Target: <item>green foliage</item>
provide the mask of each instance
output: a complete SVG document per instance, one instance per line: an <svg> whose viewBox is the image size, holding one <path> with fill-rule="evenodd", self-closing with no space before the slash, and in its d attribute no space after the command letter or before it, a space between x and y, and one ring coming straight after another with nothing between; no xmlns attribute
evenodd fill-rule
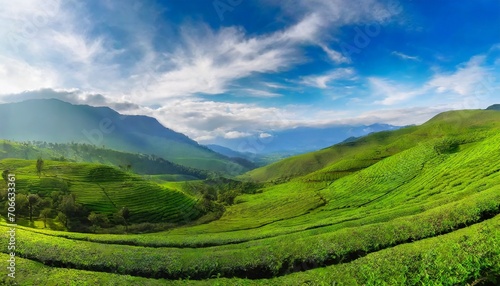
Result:
<svg viewBox="0 0 500 286"><path fill-rule="evenodd" d="M44 224L44 228L48 227L47 226L47 219L49 219L52 214L53 210L49 208L44 208L40 213L40 218L43 220Z"/></svg>
<svg viewBox="0 0 500 286"><path fill-rule="evenodd" d="M445 138L437 143L434 147L434 150L439 154L443 154L456 152L461 144L461 142L456 138Z"/></svg>
<svg viewBox="0 0 500 286"><path fill-rule="evenodd" d="M2 177L5 182L7 183L8 181L8 174L10 173L9 170L4 170L2 173Z"/></svg>
<svg viewBox="0 0 500 286"><path fill-rule="evenodd" d="M43 159L39 158L38 157L36 164L36 168L38 176L40 177L42 172L44 163Z"/></svg>
<svg viewBox="0 0 500 286"><path fill-rule="evenodd" d="M65 215L64 225L68 228L74 230L84 231L89 224L87 218L91 211L111 217L125 206L130 211L125 228L130 224L145 223L161 223L186 224L204 214L196 207L197 199L180 191L167 188L146 180L135 174L124 172L116 168L102 165L55 161L45 161L44 174L40 179L32 168L35 162L16 159L5 159L0 162L0 168L7 167L16 173L18 195L27 194L26 190L30 190L40 196L42 205L39 209L46 207L56 209ZM21 206L19 210L21 215L29 215L29 211ZM35 208L33 215L39 216Z"/></svg>
<svg viewBox="0 0 500 286"><path fill-rule="evenodd" d="M7 158L32 159L37 159L37 170L40 166L40 173L43 168L43 160L39 154L44 154L44 158L49 158L53 161L66 162L84 162L97 163L116 166L125 171L132 171L139 174L167 174L184 176L196 179L204 179L208 177L210 172L184 166L176 164L154 155L138 154L123 152L99 147L87 144L80 144L72 143L68 144L56 143L50 143L39 141L23 142L21 143L3 140L0 141L3 146L4 152L0 152L0 159Z"/></svg>
<svg viewBox="0 0 500 286"><path fill-rule="evenodd" d="M29 215L30 221L33 221L32 217L34 211L41 199L40 198L37 194L29 194L27 198L29 211Z"/></svg>
<svg viewBox="0 0 500 286"><path fill-rule="evenodd" d="M183 183L163 182L161 186L145 181L138 176L102 166L47 161L45 175L51 175L50 166L62 168L57 177L69 181L67 193L52 189L18 175L19 184L54 198L54 204L64 205L63 200L69 194L76 194L75 201L90 208L94 213L124 219L124 206L128 208L131 222L141 213L153 219L160 210L171 209L176 220L186 213L206 214L197 220L159 233L127 235L77 233L18 227L19 256L46 264L45 269L54 275L68 266L70 273L96 272L96 281L123 281L130 275L154 278L129 283L164 283L196 285L437 285L498 284L500 269L500 162L500 113L493 111L462 111L441 114L421 126L375 134L316 152L292 158L248 174L246 183L217 177L206 180ZM24 166L33 166L31 162L0 160L0 169L14 169L22 175ZM157 230L152 223L129 225L129 232ZM6 249L7 239L0 239L0 249ZM146 202L147 208L138 208L135 201ZM7 226L0 226L0 233L6 234ZM187 209L182 207L182 201L189 201ZM168 200L162 198L167 193L173 196ZM254 179L265 183L250 183Z"/></svg>
<svg viewBox="0 0 500 286"><path fill-rule="evenodd" d="M92 225L94 232L95 232L97 228L103 227L107 225L109 223L109 219L104 215L99 213L91 212L88 217L88 219Z"/></svg>

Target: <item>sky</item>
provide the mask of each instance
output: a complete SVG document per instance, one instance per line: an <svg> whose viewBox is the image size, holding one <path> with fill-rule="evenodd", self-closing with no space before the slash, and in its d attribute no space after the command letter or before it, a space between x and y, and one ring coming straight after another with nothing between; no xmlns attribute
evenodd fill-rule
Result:
<svg viewBox="0 0 500 286"><path fill-rule="evenodd" d="M500 0L461 1L451 0L215 0L126 1L26 0L18 1L0 0L0 103L14 102L35 98L57 98L74 103L110 107L123 114L142 114L156 117L165 126L185 134L202 143L253 136L264 137L271 136L273 131L303 126L323 127L341 124L363 124L384 123L396 125L420 124L445 110L485 108L500 101Z"/></svg>

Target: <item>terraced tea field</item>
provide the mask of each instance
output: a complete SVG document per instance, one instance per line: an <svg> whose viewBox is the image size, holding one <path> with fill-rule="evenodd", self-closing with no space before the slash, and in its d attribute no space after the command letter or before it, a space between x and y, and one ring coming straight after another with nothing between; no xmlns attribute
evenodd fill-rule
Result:
<svg viewBox="0 0 500 286"><path fill-rule="evenodd" d="M132 235L74 233L24 227L17 227L19 283L47 285L166 285L479 285L494 285L500 282L500 111L479 111L445 112L421 126L370 135L347 145L343 144L283 161L246 174L242 178L267 182L261 192L237 196L235 205L228 206L220 219L204 224L182 226L163 232ZM81 202L104 211L114 211L113 204L129 206L131 210L156 219L176 218L190 210L196 218L193 206L195 199L181 192L180 183L164 183L163 187L115 169L89 164L62 164L48 161L46 168L53 171L52 185L64 181ZM20 187L48 191L40 180L26 169L34 163L20 160L3 160L0 167L15 164ZM4 223L0 227L0 246L5 254L8 227ZM302 163L307 170L296 172ZM149 207L139 208L139 201ZM275 173L266 177L267 170Z"/></svg>
<svg viewBox="0 0 500 286"><path fill-rule="evenodd" d="M92 211L108 215L115 213L123 207L129 208L131 213L130 222L168 222L189 221L199 216L199 211L195 209L196 199L182 192L162 187L156 184L144 180L140 176L124 172L112 167L96 164L74 163L54 161L45 161L43 176L39 177L36 173L35 160L5 159L0 162L0 169L9 170L17 176L17 189L19 193L32 193L50 197L51 192L64 191L75 194L76 201Z"/></svg>

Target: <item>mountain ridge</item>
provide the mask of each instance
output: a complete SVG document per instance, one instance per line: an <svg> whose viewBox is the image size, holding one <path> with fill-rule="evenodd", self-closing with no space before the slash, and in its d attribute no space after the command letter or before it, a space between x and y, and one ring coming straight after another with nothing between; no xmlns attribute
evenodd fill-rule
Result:
<svg viewBox="0 0 500 286"><path fill-rule="evenodd" d="M66 143L75 142L103 146L120 151L151 154L184 166L234 175L244 172L247 168L199 144L185 135L164 126L155 118L142 115L123 115L108 107L94 107L87 105L76 105L57 99L33 99L25 101L0 105L0 122L5 123L0 126L0 138L16 141L43 141L57 143Z"/></svg>

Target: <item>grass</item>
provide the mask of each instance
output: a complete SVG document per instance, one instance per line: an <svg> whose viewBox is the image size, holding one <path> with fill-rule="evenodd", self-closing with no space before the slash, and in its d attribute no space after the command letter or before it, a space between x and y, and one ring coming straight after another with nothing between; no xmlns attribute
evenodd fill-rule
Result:
<svg viewBox="0 0 500 286"><path fill-rule="evenodd" d="M333 285L457 285L478 282L494 284L499 282L500 260L500 216L491 220L448 234L412 243L405 244L373 253L350 262L319 268L312 264L302 264L296 268L302 271L276 278L256 280L225 278L196 281L190 280L176 280L149 279L125 275L52 267L26 259L17 258L16 262L17 272L16 282L20 285ZM4 285L10 285L10 280L3 274L0 282ZM1 260L7 260L8 256L0 253Z"/></svg>
<svg viewBox="0 0 500 286"><path fill-rule="evenodd" d="M500 269L500 154L497 149L500 144L500 113L493 111L465 111L444 113L421 126L373 134L355 141L278 162L275 169L267 167L250 172L248 178L267 181L267 186L255 194L245 194L237 197L236 204L229 206L219 220L197 225L188 225L157 233L135 235L87 234L18 227L19 255L32 263L41 262L51 271L95 271L97 279L143 279L144 283L166 282L193 285L332 285L461 285L476 283L498 283ZM140 177L96 164L63 164L61 174L43 184L38 180L40 192L53 185L62 185L71 176L69 188L77 188L88 204L93 198L85 199L85 192L96 194L95 203L106 204L105 196L97 197L101 184L113 201L130 204L141 197L128 196L124 182L129 182L130 193L140 192L139 186L191 198L182 192L183 182L164 182L161 176L155 178L158 184L144 181ZM34 162L12 161L18 163L19 179L35 185L37 179L22 171ZM6 225L0 225L0 249L6 249ZM154 207L154 199L149 198L150 208Z"/></svg>
<svg viewBox="0 0 500 286"><path fill-rule="evenodd" d="M17 158L29 160L35 160L39 158L50 160L93 163L119 167L125 170L130 166L130 170L136 173L145 175L162 176L164 180L181 181L203 179L207 177L209 172L182 166L152 155L138 154L118 151L99 147L87 144L58 144L42 142L21 143L5 140L0 140L0 159L13 158Z"/></svg>
<svg viewBox="0 0 500 286"><path fill-rule="evenodd" d="M62 162L58 161L45 161L44 170L41 177L36 174L35 161L18 159L5 159L0 162L0 169L16 174L16 187L18 193L36 193L43 197L50 196L52 192L61 191L74 194L77 202L81 204L89 210L109 215L115 213L123 207L129 208L131 213L130 222L136 223L143 222L187 222L196 218L201 214L195 207L196 199L180 191L166 188L152 182L144 180L140 176L125 172L112 167L98 164Z"/></svg>

